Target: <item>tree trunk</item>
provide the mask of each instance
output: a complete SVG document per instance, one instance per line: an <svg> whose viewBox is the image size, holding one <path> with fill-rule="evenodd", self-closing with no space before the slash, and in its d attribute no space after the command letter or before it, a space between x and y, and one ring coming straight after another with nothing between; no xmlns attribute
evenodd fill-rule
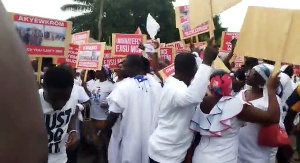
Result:
<svg viewBox="0 0 300 163"><path fill-rule="evenodd" d="M100 11L99 16L98 29L98 33L99 31L98 36L98 41L101 42L102 36L102 25L103 11L104 1L106 0L100 0Z"/></svg>

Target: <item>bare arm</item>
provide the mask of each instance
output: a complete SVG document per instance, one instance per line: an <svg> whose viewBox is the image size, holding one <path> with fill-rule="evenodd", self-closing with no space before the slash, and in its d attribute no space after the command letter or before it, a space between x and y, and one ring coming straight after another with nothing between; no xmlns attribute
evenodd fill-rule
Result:
<svg viewBox="0 0 300 163"><path fill-rule="evenodd" d="M236 41L238 40L234 39L231 41L232 45L232 49L225 59L224 58L223 62L228 69L231 70L231 68L230 61L234 54L234 51L236 43Z"/></svg>
<svg viewBox="0 0 300 163"><path fill-rule="evenodd" d="M0 45L1 53L0 57L1 62L0 75L2 76L0 82L0 97L1 95L0 105L2 109L0 116L0 130L1 128L0 141L1 147L0 162L4 162L23 163L24 161L34 163L46 163L48 154L47 143L47 136L40 103L38 96L38 92L37 87L30 64L28 56L26 53L24 46L20 40L19 36L15 33L15 28L9 19L3 5L0 0L0 36L2 41Z"/></svg>
<svg viewBox="0 0 300 163"><path fill-rule="evenodd" d="M266 111L264 111L249 105L244 105L244 107L242 111L238 116L239 119L249 122L256 123L264 124L266 125L279 123L280 115L280 108L276 95L275 90L269 90L268 93L268 98L269 103L268 110Z"/></svg>

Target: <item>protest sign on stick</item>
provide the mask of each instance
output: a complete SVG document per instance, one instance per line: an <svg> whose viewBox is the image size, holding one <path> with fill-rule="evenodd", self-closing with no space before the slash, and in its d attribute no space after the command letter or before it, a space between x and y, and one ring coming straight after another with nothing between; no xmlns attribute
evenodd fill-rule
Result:
<svg viewBox="0 0 300 163"><path fill-rule="evenodd" d="M116 69L118 68L118 64L124 60L126 58L124 57L120 57L114 56L111 54L111 50L105 50L104 52L103 65L107 65L110 69Z"/></svg>
<svg viewBox="0 0 300 163"><path fill-rule="evenodd" d="M189 14L190 18L190 22L191 28L195 28L196 27L200 24L208 21L213 22L211 21L214 16L217 15L233 6L241 2L243 0L189 0L190 12ZM213 35L211 34L210 34L211 36Z"/></svg>
<svg viewBox="0 0 300 163"><path fill-rule="evenodd" d="M59 64L67 63L74 68L76 67L77 59L79 45L73 44L69 44L69 49L68 54L66 58L57 58L56 64L61 65Z"/></svg>
<svg viewBox="0 0 300 163"><path fill-rule="evenodd" d="M177 41L175 42L169 43L164 46L167 47L174 47L175 49L175 53L177 54L185 51L184 42L182 41Z"/></svg>
<svg viewBox="0 0 300 163"><path fill-rule="evenodd" d="M26 50L28 55L38 57L66 57L68 53L68 46L71 40L71 31L72 23L68 21L64 21L45 18L14 13L8 13L10 14L18 34L25 45Z"/></svg>
<svg viewBox="0 0 300 163"><path fill-rule="evenodd" d="M159 71L159 75L160 74L164 81L170 76L174 75L175 73L175 68L173 62L172 64Z"/></svg>
<svg viewBox="0 0 300 163"><path fill-rule="evenodd" d="M160 48L160 58L162 59L166 59L171 63L173 63L175 59L175 51L174 47L163 47L165 48Z"/></svg>
<svg viewBox="0 0 300 163"><path fill-rule="evenodd" d="M91 31L86 31L82 32L76 33L72 35L72 43L75 44L79 45L84 44L89 42L90 32Z"/></svg>
<svg viewBox="0 0 300 163"><path fill-rule="evenodd" d="M296 64L300 64L300 59L299 55L295 55L300 51L300 47L297 45L300 39L300 35L296 34L300 32L300 11L296 10L278 9L273 8L257 7L248 7L248 9L240 34L235 50L235 53L242 55L263 59L273 60L277 63L276 70L280 66L281 62Z"/></svg>
<svg viewBox="0 0 300 163"><path fill-rule="evenodd" d="M91 43L83 44L79 46L78 56L77 63L76 67L80 69L86 69L101 70L103 61L105 45L105 43L101 42L103 43Z"/></svg>
<svg viewBox="0 0 300 163"><path fill-rule="evenodd" d="M180 6L175 8L176 22L176 26L179 30L181 40L196 36L200 34L205 33L209 31L209 22L199 23L197 27L191 28L190 23L189 10L189 6L185 5L187 6ZM214 28L214 26L211 27Z"/></svg>
<svg viewBox="0 0 300 163"><path fill-rule="evenodd" d="M236 38L237 39L239 35L239 32L224 32L223 30L222 34L221 43L221 47L220 49L224 51L230 52L232 50L232 46L231 41Z"/></svg>
<svg viewBox="0 0 300 163"><path fill-rule="evenodd" d="M140 48L139 50L139 45L140 43L144 44L146 41L146 35L127 34L112 34L112 54L116 56L124 56L132 54L141 55L145 54L144 53Z"/></svg>

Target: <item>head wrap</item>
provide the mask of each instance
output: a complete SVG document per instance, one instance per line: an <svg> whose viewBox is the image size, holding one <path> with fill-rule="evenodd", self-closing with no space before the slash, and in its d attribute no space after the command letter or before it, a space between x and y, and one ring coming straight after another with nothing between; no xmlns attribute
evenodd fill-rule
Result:
<svg viewBox="0 0 300 163"><path fill-rule="evenodd" d="M217 75L211 78L210 81L210 89L212 93L218 96L230 96L232 91L232 79L229 74L225 74L223 75Z"/></svg>
<svg viewBox="0 0 300 163"><path fill-rule="evenodd" d="M252 68L264 79L265 83L269 78L271 74L272 76L273 69L274 71L274 66L269 64L262 64L258 65ZM259 87L264 88L266 84L266 82L264 85L263 85Z"/></svg>
<svg viewBox="0 0 300 163"><path fill-rule="evenodd" d="M274 66L267 64L262 64L258 65L252 68L266 81L267 81L271 74L272 74L274 67Z"/></svg>
<svg viewBox="0 0 300 163"><path fill-rule="evenodd" d="M111 70L106 66L102 66L102 70L101 68L102 73L104 73L104 74L108 81L109 81L113 82Z"/></svg>

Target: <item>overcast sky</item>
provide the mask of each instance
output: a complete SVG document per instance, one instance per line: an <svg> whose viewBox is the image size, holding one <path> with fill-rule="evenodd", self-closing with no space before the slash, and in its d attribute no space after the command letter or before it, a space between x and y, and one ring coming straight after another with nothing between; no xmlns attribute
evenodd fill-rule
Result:
<svg viewBox="0 0 300 163"><path fill-rule="evenodd" d="M65 4L72 3L72 0L2 0L6 8L9 12L13 12L31 15L63 20L75 15L79 13L72 12L62 12L60 9L61 6ZM243 0L241 3L229 9L221 14L221 21L224 27L228 27L230 32L238 32L240 29L248 6L262 6L282 8L300 9L300 0ZM175 5L188 5L188 0L177 0Z"/></svg>

